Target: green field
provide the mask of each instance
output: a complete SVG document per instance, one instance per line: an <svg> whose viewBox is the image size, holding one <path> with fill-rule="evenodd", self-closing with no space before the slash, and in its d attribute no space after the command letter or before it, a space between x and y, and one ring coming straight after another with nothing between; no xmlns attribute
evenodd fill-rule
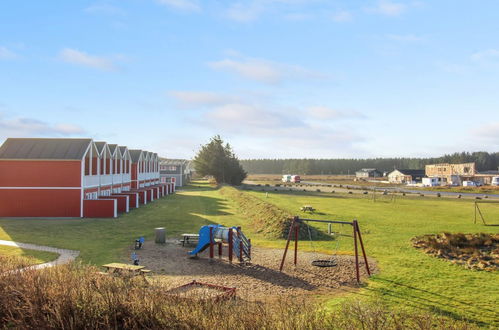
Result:
<svg viewBox="0 0 499 330"><path fill-rule="evenodd" d="M358 291L338 298L328 297L328 304L331 308L346 298L379 298L393 306L427 310L458 319L464 318L485 326L498 326L497 302L499 298L499 275L495 273L468 270L445 261L428 256L410 246L410 239L418 235L445 232L497 232L499 227L476 225L472 224L473 210L473 201L423 198L400 198L393 202L381 199L376 203L362 196L336 194L292 192L269 192L266 198L264 192L248 191L247 193L274 204L294 214L299 213L300 206L307 204L315 207L318 213L308 216L321 219L359 220L368 255L377 260L380 273L373 276L367 285ZM84 261L99 265L111 261L127 261L134 239L140 236L152 239L155 227L166 227L168 237L176 237L185 232L196 232L203 224L218 223L232 226L240 224L256 246L283 247L284 240L269 240L254 232L249 221L243 217L235 202L227 199L216 189L199 182L183 191L135 210L117 219L55 220L0 220L0 239L39 244L82 251L79 257ZM340 253L352 253L352 238L342 236L339 247ZM314 242L315 247L323 251L333 250L336 243L330 241ZM489 217L499 220L499 208L489 210ZM311 250L311 245L304 241L301 245L302 250ZM339 232L347 233L350 229L338 227Z"/></svg>

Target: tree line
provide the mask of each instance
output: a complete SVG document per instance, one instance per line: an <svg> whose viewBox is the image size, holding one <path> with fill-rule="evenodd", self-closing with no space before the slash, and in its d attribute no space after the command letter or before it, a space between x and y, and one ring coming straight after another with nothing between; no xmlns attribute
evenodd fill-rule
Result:
<svg viewBox="0 0 499 330"><path fill-rule="evenodd" d="M490 153L486 152L461 152L432 158L381 158L359 159L252 159L240 160L240 163L246 172L253 174L285 174L289 173L302 175L309 174L353 174L358 170L364 168L375 168L381 171L390 171L394 169L424 169L426 165L440 163L460 163L475 162L478 171L494 170L498 170L499 164L499 152Z"/></svg>

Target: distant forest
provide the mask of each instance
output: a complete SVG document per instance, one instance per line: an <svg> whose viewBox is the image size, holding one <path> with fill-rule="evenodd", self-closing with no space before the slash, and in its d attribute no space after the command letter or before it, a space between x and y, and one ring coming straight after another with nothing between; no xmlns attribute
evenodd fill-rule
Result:
<svg viewBox="0 0 499 330"><path fill-rule="evenodd" d="M254 159L240 160L241 166L250 174L285 174L289 173L302 175L309 174L353 174L358 170L364 168L375 168L381 171L390 171L395 168L400 169L424 169L425 165L439 163L458 163L475 162L478 171L494 170L498 170L499 164L499 152L492 153L484 152L461 152L434 158L383 158L361 159Z"/></svg>

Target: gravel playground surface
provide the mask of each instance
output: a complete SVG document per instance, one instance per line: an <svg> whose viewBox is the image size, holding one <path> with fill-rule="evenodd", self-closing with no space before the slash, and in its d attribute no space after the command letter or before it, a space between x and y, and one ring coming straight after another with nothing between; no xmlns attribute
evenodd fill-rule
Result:
<svg viewBox="0 0 499 330"><path fill-rule="evenodd" d="M339 293L358 287L355 276L354 256L335 256L337 266L324 268L312 266L311 261L317 259L330 259L329 255L305 252L298 252L298 265L295 269L292 263L293 257L293 250L289 250L283 272L279 272L279 267L283 252L283 249L266 249L252 247L252 264L241 265L236 261L231 265L226 258L227 250L224 246L224 258L220 259L216 256L213 260L209 259L208 249L201 253L197 259L190 259L187 253L194 247L183 247L175 241L169 241L163 245L151 243L144 245L143 249L137 251L141 264L152 270L156 278L168 288L174 288L188 283L194 280L201 282L237 288L237 296L244 299L258 300L286 296L298 296ZM359 258L362 281L367 275L363 260ZM374 260L368 259L371 273L377 272ZM219 250L215 249L215 255Z"/></svg>

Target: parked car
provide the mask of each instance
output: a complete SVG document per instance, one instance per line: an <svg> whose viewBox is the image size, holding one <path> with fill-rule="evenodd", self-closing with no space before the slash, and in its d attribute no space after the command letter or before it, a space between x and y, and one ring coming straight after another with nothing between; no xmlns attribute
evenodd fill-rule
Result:
<svg viewBox="0 0 499 330"><path fill-rule="evenodd" d="M474 187L479 186L473 181L463 181L463 186L472 187Z"/></svg>
<svg viewBox="0 0 499 330"><path fill-rule="evenodd" d="M499 186L499 176L495 177L493 177L491 183L492 186Z"/></svg>

